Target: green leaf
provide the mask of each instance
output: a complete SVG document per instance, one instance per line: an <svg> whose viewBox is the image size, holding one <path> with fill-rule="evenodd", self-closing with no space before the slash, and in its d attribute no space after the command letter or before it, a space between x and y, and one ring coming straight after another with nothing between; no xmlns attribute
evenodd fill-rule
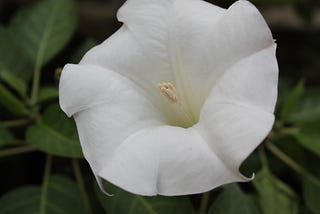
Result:
<svg viewBox="0 0 320 214"><path fill-rule="evenodd" d="M304 92L304 81L300 81L289 95L285 101L285 102L281 110L280 116L280 120L285 121L288 119L288 118L293 112L296 106L300 100Z"/></svg>
<svg viewBox="0 0 320 214"><path fill-rule="evenodd" d="M14 138L10 131L4 127L0 125L0 147L4 146L10 143L10 140L11 142Z"/></svg>
<svg viewBox="0 0 320 214"><path fill-rule="evenodd" d="M27 88L27 84L31 77L33 72L31 64L25 53L21 51L19 47L17 47L17 43L10 32L1 26L0 27L0 78L18 92L21 96L26 96Z"/></svg>
<svg viewBox="0 0 320 214"><path fill-rule="evenodd" d="M267 214L274 213L289 214L293 214L298 213L298 208L297 197L291 188L281 181L272 175L269 171L264 168L257 175L253 182L254 185L259 195L258 199L263 213Z"/></svg>
<svg viewBox="0 0 320 214"><path fill-rule="evenodd" d="M18 188L6 194L0 198L0 214L31 214L38 213L39 209L40 197L40 191L41 193L40 187L32 186L27 186L29 187L24 187Z"/></svg>
<svg viewBox="0 0 320 214"><path fill-rule="evenodd" d="M298 132L293 132L292 134L296 139L298 143L302 146L320 157L320 119L317 121L306 122L300 125L299 130Z"/></svg>
<svg viewBox="0 0 320 214"><path fill-rule="evenodd" d="M22 102L13 94L6 88L1 84L0 85L0 105L1 105L6 108L6 110L12 113L12 114L20 116L25 115L29 115L30 112L29 111L25 106L23 102Z"/></svg>
<svg viewBox="0 0 320 214"><path fill-rule="evenodd" d="M308 180L305 180L303 184L303 193L305 201L307 208L315 214L319 214L320 212L320 205L319 201L320 195L320 186L319 186Z"/></svg>
<svg viewBox="0 0 320 214"><path fill-rule="evenodd" d="M14 38L22 51L26 53L29 58L38 70L51 59L67 44L74 32L76 27L76 18L74 2L71 0L42 0L35 4L21 9L16 13L11 22L10 28L13 32Z"/></svg>
<svg viewBox="0 0 320 214"><path fill-rule="evenodd" d="M299 130L294 132L288 133L295 138L300 145L317 155L320 156L320 131L319 133L320 127L320 88L316 87L317 88L313 88L307 89L304 95L299 104L296 108L294 113L288 118Z"/></svg>
<svg viewBox="0 0 320 214"><path fill-rule="evenodd" d="M290 115L289 120L294 123L299 125L308 122L316 120L320 120L320 87L315 87L317 88L311 88L306 90L304 94L304 95L299 103L296 107L295 111Z"/></svg>
<svg viewBox="0 0 320 214"><path fill-rule="evenodd" d="M19 93L22 97L26 97L27 87L27 86L25 81L17 77L13 73L6 70L2 70L1 72L0 70L0 78L5 82L11 87Z"/></svg>
<svg viewBox="0 0 320 214"><path fill-rule="evenodd" d="M35 125L28 128L26 138L28 143L32 144L36 148L49 154L66 157L82 157L82 153L80 145L78 138L76 128L73 119L68 118L60 109L58 105L51 105L45 112L43 117L43 121Z"/></svg>
<svg viewBox="0 0 320 214"><path fill-rule="evenodd" d="M41 88L39 94L38 101L39 103L48 101L54 99L56 99L58 96L58 89L54 87L43 87L45 88Z"/></svg>
<svg viewBox="0 0 320 214"><path fill-rule="evenodd" d="M106 189L111 193L115 195L111 197L105 195L99 190L101 189L96 188L96 193L98 197L100 202L105 210L109 214L165 214L193 214L195 213L193 208L188 197L180 196L182 197L166 197L162 196L146 197L141 196L132 194L125 191L110 184L106 184Z"/></svg>
<svg viewBox="0 0 320 214"><path fill-rule="evenodd" d="M80 192L77 186L74 182L69 179L59 176L52 176L49 181L47 192L47 196L45 202L46 207L45 214L54 214L58 213L71 214L77 213L78 214L83 214L85 213L83 205L80 197L79 196ZM41 192L41 187L33 186L18 188L6 194L0 198L0 214L32 214L39 213Z"/></svg>
<svg viewBox="0 0 320 214"><path fill-rule="evenodd" d="M241 190L237 184L233 184L226 186L223 191L217 198L214 202L209 210L208 214L237 214L241 213L248 214L256 214L260 213L252 198L251 198L247 195L241 191Z"/></svg>
<svg viewBox="0 0 320 214"><path fill-rule="evenodd" d="M47 193L46 213L58 213L83 214L85 213L85 209L82 202L82 198L79 197L81 193L76 183L69 179L61 176L52 176L49 181Z"/></svg>

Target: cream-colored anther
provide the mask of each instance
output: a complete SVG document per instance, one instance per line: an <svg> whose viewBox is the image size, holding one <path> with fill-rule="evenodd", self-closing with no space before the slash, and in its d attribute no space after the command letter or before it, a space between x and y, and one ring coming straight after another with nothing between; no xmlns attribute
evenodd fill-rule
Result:
<svg viewBox="0 0 320 214"><path fill-rule="evenodd" d="M163 82L165 83L159 83L158 86L160 90L160 91L162 94L163 95L170 101L174 103L178 102L178 98L176 89L172 83L168 82Z"/></svg>

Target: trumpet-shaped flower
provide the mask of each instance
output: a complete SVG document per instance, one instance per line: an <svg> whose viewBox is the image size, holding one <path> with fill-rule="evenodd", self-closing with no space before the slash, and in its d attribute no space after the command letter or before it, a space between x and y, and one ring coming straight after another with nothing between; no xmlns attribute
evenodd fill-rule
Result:
<svg viewBox="0 0 320 214"><path fill-rule="evenodd" d="M117 16L123 25L119 30L104 42L90 50L78 65L67 64L63 69L60 84L60 104L65 113L75 119L83 152L98 180L106 180L132 193L143 195L180 195L204 192L226 183L251 180L239 173L239 166L244 160L264 139L272 127L274 120L274 110L277 94L278 68L275 53L276 47L271 32L258 10L249 2L240 0L226 10L200 0L128 0L119 10Z"/></svg>

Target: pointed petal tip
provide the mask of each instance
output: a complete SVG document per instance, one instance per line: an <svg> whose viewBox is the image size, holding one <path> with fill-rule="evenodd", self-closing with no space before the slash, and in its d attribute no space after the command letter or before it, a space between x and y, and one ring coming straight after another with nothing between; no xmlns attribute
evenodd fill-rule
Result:
<svg viewBox="0 0 320 214"><path fill-rule="evenodd" d="M101 191L106 195L110 197L114 196L114 194L108 193L104 186L103 181L103 179L95 174L94 174L98 185Z"/></svg>
<svg viewBox="0 0 320 214"><path fill-rule="evenodd" d="M206 144L200 140L198 135L194 132L189 131L185 129L180 129L169 127L159 127L137 135L127 139L126 145L122 145L108 162L98 173L99 177L119 187L128 192L139 195L148 196L153 196L157 195L170 196L187 195L203 193L228 183L249 181L253 178L248 178L244 176L237 170L231 170L209 150ZM181 136L173 139L171 132L175 132ZM157 157L167 157L160 160L160 166ZM181 154L177 160L176 153ZM189 169L184 168L187 164ZM178 141L175 139L183 139ZM195 140L198 144L194 144ZM183 146L180 142L184 142Z"/></svg>
<svg viewBox="0 0 320 214"><path fill-rule="evenodd" d="M253 173L250 179L251 180L255 179L255 173Z"/></svg>

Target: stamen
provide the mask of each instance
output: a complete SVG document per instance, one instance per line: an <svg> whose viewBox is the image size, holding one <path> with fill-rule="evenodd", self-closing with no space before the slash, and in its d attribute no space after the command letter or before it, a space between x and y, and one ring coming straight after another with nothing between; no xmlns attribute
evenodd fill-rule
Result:
<svg viewBox="0 0 320 214"><path fill-rule="evenodd" d="M172 109L180 120L184 125L179 124L184 127L188 127L196 123L196 122L191 113L186 107L182 99L179 99L178 94L177 96L177 91L175 87L172 83L168 82L162 82L164 83L159 83L158 86L162 95L166 97L168 101L176 105L171 105Z"/></svg>
<svg viewBox="0 0 320 214"><path fill-rule="evenodd" d="M172 83L168 82L163 82L165 83L159 83L158 86L162 95L164 95L169 101L173 103L177 103L178 102L178 98L176 89Z"/></svg>

